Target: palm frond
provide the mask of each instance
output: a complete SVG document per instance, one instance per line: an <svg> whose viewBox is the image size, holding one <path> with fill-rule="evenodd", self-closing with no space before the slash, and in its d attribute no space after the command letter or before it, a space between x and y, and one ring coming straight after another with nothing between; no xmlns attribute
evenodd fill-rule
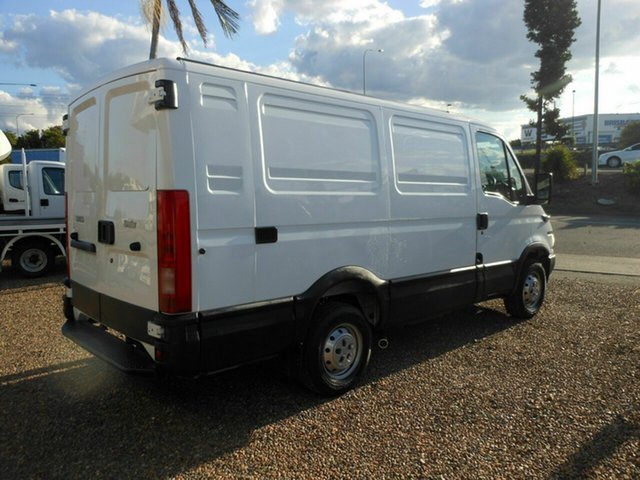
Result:
<svg viewBox="0 0 640 480"><path fill-rule="evenodd" d="M199 34L202 39L206 48L207 45L207 30L200 12L197 7L195 0L189 0L189 2L194 20L195 25L199 33Z"/></svg>
<svg viewBox="0 0 640 480"><path fill-rule="evenodd" d="M230 38L238 32L240 17L236 11L226 5L225 1L219 0L210 0L213 7L217 15L224 34L229 38Z"/></svg>
<svg viewBox="0 0 640 480"><path fill-rule="evenodd" d="M178 8L174 0L167 0L167 5L172 22L175 30L184 52L186 55L188 52L188 46L184 38L183 33L182 25L180 17L180 13Z"/></svg>

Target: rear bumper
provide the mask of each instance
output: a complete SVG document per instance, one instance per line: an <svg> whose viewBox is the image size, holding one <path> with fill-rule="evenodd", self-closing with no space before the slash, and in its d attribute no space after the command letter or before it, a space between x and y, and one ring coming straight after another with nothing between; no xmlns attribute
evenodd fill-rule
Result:
<svg viewBox="0 0 640 480"><path fill-rule="evenodd" d="M119 369L126 372L139 374L163 372L186 376L196 376L201 372L200 357L200 338L197 315L193 313L182 315L166 315L108 297L65 279L66 293L64 299L64 312L67 320L61 329L64 335L91 353ZM161 328L163 333L160 339L150 336L148 332L149 322ZM151 352L144 348L143 343L147 345Z"/></svg>
<svg viewBox="0 0 640 480"><path fill-rule="evenodd" d="M169 315L139 307L94 291L72 281L65 282L64 312L67 320L61 330L65 336L96 356L125 372L140 374L158 372L191 377L223 370L276 355L295 344L295 325L293 313L293 298L288 298L203 312ZM154 335L150 335L149 326Z"/></svg>
<svg viewBox="0 0 640 480"><path fill-rule="evenodd" d="M156 365L149 355L138 346L123 341L108 333L106 329L93 325L89 320L82 319L78 320L69 320L62 326L62 333L67 337L97 357L125 372L133 374L150 374L156 372Z"/></svg>

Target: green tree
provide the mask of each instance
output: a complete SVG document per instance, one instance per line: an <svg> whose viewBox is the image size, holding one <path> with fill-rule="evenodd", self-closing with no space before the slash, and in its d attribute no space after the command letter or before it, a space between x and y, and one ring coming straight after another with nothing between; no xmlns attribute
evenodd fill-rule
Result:
<svg viewBox="0 0 640 480"><path fill-rule="evenodd" d="M162 0L140 0L140 4L143 15L147 22L152 25L152 34L149 58L151 59L156 58L160 26L163 11ZM239 29L239 14L234 10L226 5L225 1L219 0L210 0L217 16L221 27L225 36L232 37ZM180 12L175 0L165 0L170 17L184 53L188 54L188 47L183 35L183 31L180 16ZM189 0L189 4L197 30L206 47L207 42L207 30L195 0Z"/></svg>
<svg viewBox="0 0 640 480"><path fill-rule="evenodd" d="M640 121L633 121L628 123L627 123L621 132L619 143L620 148L625 148L629 146L640 142Z"/></svg>
<svg viewBox="0 0 640 480"><path fill-rule="evenodd" d="M20 149L23 148L28 149L32 149L43 148L43 145L39 130L30 130L21 135L17 140L16 148Z"/></svg>
<svg viewBox="0 0 640 480"><path fill-rule="evenodd" d="M15 150L17 143L17 139L18 141L17 135L12 132L5 131L4 133L6 137L10 143L13 149L14 148Z"/></svg>
<svg viewBox="0 0 640 480"><path fill-rule="evenodd" d="M537 118L535 125L537 129L536 144L536 174L540 169L540 160L543 124L546 132L558 138L564 135L567 129L558 123L559 111L553 103L553 99L559 97L568 84L572 81L571 75L566 74L566 63L572 58L570 47L575 40L574 34L577 27L581 24L576 5L576 0L525 0L524 21L528 29L527 37L529 41L537 43L539 48L534 55L540 60L540 69L531 74L531 85L536 95L532 97L524 95L520 97L531 111L536 112Z"/></svg>
<svg viewBox="0 0 640 480"><path fill-rule="evenodd" d="M60 148L65 146L65 138L63 133L62 126L58 125L47 128L41 132L41 139L43 147L41 148Z"/></svg>

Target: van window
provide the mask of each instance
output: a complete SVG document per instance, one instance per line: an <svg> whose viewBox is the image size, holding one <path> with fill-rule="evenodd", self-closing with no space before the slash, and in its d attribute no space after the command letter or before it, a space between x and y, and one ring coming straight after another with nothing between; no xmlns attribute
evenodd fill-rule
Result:
<svg viewBox="0 0 640 480"><path fill-rule="evenodd" d="M147 190L154 179L155 171L155 110L149 107L147 96L149 88L145 81L132 84L127 84L110 90L105 97L105 109L106 127L104 147L108 189L112 191L136 191Z"/></svg>
<svg viewBox="0 0 640 480"><path fill-rule="evenodd" d="M464 134L458 127L442 125L435 123L400 117L394 117L392 124L392 145L395 173L396 186L400 192L405 193L456 192L460 193L466 191L469 183L468 178L469 165Z"/></svg>
<svg viewBox="0 0 640 480"><path fill-rule="evenodd" d="M379 183L379 156L375 122L372 116L366 111L327 104L266 94L262 101L260 114L265 181L271 190L283 192L370 192L376 189Z"/></svg>
<svg viewBox="0 0 640 480"><path fill-rule="evenodd" d="M74 168L70 169L73 179L74 190L80 192L95 192L99 178L97 146L99 129L98 109L96 99L92 97L73 109L69 117L70 125L69 134L67 138L68 156L74 159Z"/></svg>
<svg viewBox="0 0 640 480"><path fill-rule="evenodd" d="M494 194L498 194L513 202L517 202L526 195L526 183L518 166L512 155L502 140L492 135L481 132L476 133L476 141L479 160L482 189L485 193Z"/></svg>
<svg viewBox="0 0 640 480"><path fill-rule="evenodd" d="M60 168L42 168L43 189L45 194L50 195L64 195L64 170Z"/></svg>
<svg viewBox="0 0 640 480"><path fill-rule="evenodd" d="M13 170L15 171L10 171L8 174L9 185L14 188L22 190L23 188L23 183L22 178L23 174L22 171L21 171Z"/></svg>

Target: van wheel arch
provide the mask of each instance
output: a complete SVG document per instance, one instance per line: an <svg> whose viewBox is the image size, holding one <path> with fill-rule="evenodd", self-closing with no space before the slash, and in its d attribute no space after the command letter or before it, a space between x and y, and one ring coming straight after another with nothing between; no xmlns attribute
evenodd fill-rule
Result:
<svg viewBox="0 0 640 480"><path fill-rule="evenodd" d="M305 326L299 334L300 339L304 338L316 312L326 302L336 302L348 304L360 310L368 323L375 329L385 322L387 315L388 296L387 283L366 269L355 267L342 267L327 273L315 282L307 291L296 297L295 306L295 315L298 322Z"/></svg>
<svg viewBox="0 0 640 480"><path fill-rule="evenodd" d="M516 278L520 278L525 267L528 263L533 262L541 263L545 271L547 279L549 278L551 267L548 248L542 244L532 244L525 249L521 255L517 265Z"/></svg>

